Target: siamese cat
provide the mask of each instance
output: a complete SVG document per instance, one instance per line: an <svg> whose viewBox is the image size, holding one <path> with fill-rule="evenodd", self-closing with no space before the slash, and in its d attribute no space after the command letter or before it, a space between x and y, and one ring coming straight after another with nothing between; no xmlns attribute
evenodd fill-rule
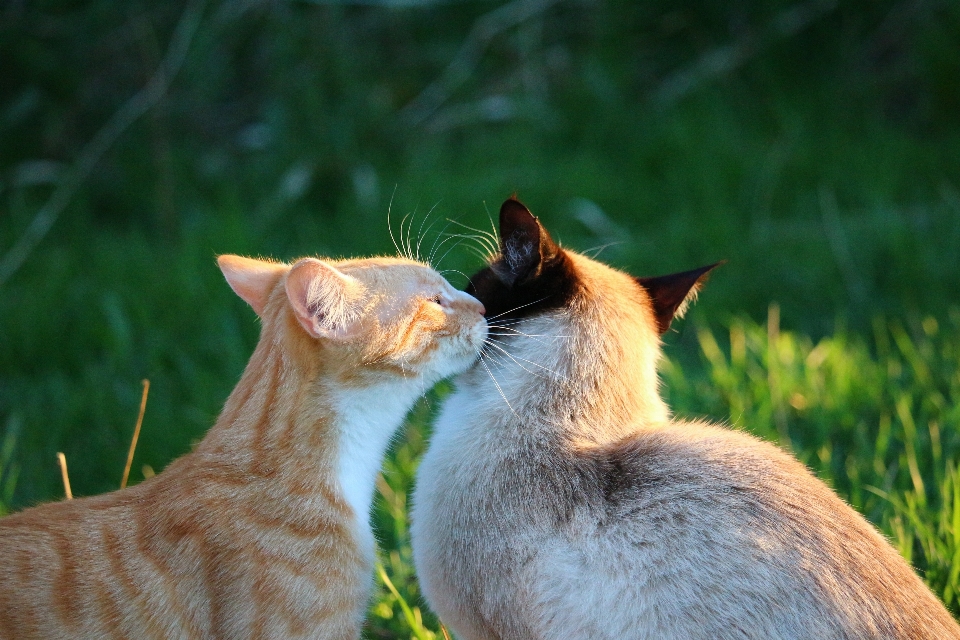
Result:
<svg viewBox="0 0 960 640"><path fill-rule="evenodd" d="M524 205L511 198L500 208L500 251L466 289L486 307L490 335L484 359L457 378L457 390L446 399L418 473L412 516L414 562L428 603L461 640L594 639L720 640L725 639L960 639L960 628L938 599L880 533L791 455L746 433L703 422L674 422L658 393L657 362L661 355L660 338L694 295L713 266L661 277L635 278L558 246Z"/></svg>

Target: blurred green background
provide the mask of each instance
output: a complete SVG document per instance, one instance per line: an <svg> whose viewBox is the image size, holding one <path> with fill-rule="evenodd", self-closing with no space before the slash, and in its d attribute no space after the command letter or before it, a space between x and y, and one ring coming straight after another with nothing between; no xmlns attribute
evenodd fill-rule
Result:
<svg viewBox="0 0 960 640"><path fill-rule="evenodd" d="M639 275L665 274L726 258L687 319L668 338L667 394L681 413L705 413L782 441L893 536L896 528L878 506L871 514L864 484L888 492L926 478L932 519L945 511L931 486L948 480L957 443L960 331L960 4L950 0L763 1L429 0L147 2L142 0L6 1L0 7L0 502L14 509L63 495L53 453L66 452L75 494L88 495L117 487L145 377L152 385L132 479L142 479L142 464L159 470L204 435L239 376L258 336L256 317L225 285L213 259L220 253L293 257L393 253L386 212L397 231L404 216L429 248L450 219L487 229L503 198L516 192L562 243ZM813 380L825 380L810 355L820 343L838 362L857 362L844 383L862 396L824 395L841 403L806 419L812 395L774 386L768 356L781 347L803 358ZM399 493L377 508L383 546L403 553L404 498L434 402L419 406L406 442L391 459L387 479ZM936 362L915 380L917 408L899 406L892 362ZM459 286L480 261L463 243L437 264ZM902 437L874 445L887 427L919 423L913 467ZM400 556L387 567L416 596L415 582ZM738 359L740 334L764 357ZM844 455L823 455L823 447L843 441ZM856 471L858 451L873 480ZM726 375L740 370L743 388Z"/></svg>

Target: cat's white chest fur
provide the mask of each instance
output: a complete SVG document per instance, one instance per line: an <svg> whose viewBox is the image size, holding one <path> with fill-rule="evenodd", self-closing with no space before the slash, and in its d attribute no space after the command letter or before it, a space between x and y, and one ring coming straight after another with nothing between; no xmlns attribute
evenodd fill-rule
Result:
<svg viewBox="0 0 960 640"><path fill-rule="evenodd" d="M405 417L406 410L420 393L420 389L406 384L386 384L358 390L340 390L336 395L337 412L340 418L338 464L338 477L343 496L356 514L359 532L372 549L373 539L369 524L370 511L374 493L375 480L390 442Z"/></svg>

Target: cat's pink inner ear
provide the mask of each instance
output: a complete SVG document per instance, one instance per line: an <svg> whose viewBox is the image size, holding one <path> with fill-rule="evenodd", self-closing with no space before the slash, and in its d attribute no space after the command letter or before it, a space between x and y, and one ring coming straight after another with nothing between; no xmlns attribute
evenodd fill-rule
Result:
<svg viewBox="0 0 960 640"><path fill-rule="evenodd" d="M296 263L288 274L285 285L288 298L298 321L308 334L316 338L344 340L355 336L359 330L362 307L363 285L354 278L319 260L308 258Z"/></svg>
<svg viewBox="0 0 960 640"><path fill-rule="evenodd" d="M235 255L220 255L217 262L227 281L236 294L249 304L257 314L261 316L271 293L280 275L288 267L284 264L242 257Z"/></svg>

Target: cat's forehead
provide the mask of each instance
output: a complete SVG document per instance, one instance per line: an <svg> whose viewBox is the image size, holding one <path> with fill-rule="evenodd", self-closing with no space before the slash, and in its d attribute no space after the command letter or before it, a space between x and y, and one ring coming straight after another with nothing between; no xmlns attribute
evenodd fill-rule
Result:
<svg viewBox="0 0 960 640"><path fill-rule="evenodd" d="M427 289L448 288L449 284L440 274L425 264L404 258L392 257L376 257L370 258L344 260L334 265L344 273L356 278L368 286L391 289Z"/></svg>
<svg viewBox="0 0 960 640"><path fill-rule="evenodd" d="M599 282L605 285L614 287L627 286L632 290L636 286L629 275L609 265L599 262L584 255L573 251L566 251L575 267L577 276L581 281L590 282Z"/></svg>
<svg viewBox="0 0 960 640"><path fill-rule="evenodd" d="M490 316L501 314L506 318L526 318L573 306L581 310L586 308L599 309L612 305L621 307L625 304L643 303L641 289L630 276L607 265L570 250L561 250L548 262L542 265L536 277L520 283L507 284L499 273L503 268L500 256L491 264L473 276L466 291L482 302Z"/></svg>

